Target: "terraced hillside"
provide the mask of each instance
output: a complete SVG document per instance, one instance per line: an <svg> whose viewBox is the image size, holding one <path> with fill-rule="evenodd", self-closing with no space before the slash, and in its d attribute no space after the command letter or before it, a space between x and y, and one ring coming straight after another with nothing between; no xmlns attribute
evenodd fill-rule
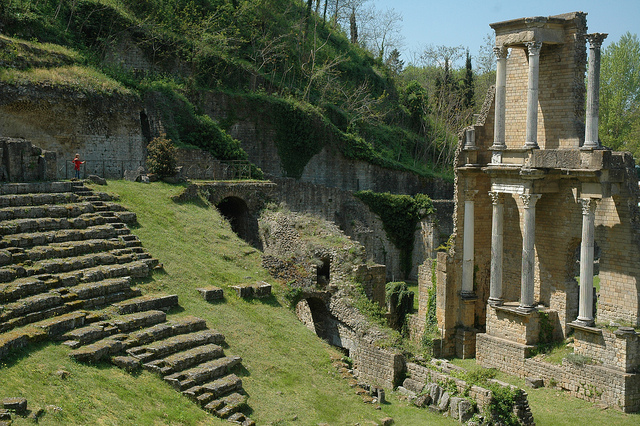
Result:
<svg viewBox="0 0 640 426"><path fill-rule="evenodd" d="M207 328L205 320L192 316L167 317L166 312L179 306L177 295L155 294L143 295L133 284L133 280L148 277L152 269L158 267L158 262L143 249L139 240L126 225L136 223L136 214L127 211L105 193L93 192L82 185L69 182L10 184L0 186L0 304L0 357L5 358L14 350L46 340L58 341L72 349L68 355L75 361L94 364L107 361L132 373L142 368L159 374L167 383L214 415L245 425L256 424L239 411L247 407L247 396L243 392L241 379L230 371L242 362L239 356L224 356L225 337L220 333Z"/></svg>
<svg viewBox="0 0 640 426"><path fill-rule="evenodd" d="M119 194L118 204L108 194L67 183L2 185L3 267L2 333L0 338L4 349L0 362L0 398L26 397L32 415L40 414L40 424L229 424L208 413L256 424L381 424L383 418L393 417L397 424L422 424L426 416L436 424L450 423L447 419L409 406L390 393L387 404L379 406L365 402L332 363L342 356L300 323L286 304L277 285L273 286L276 297L242 300L230 289L232 285L270 280L261 263L261 254L234 235L228 223L204 200L178 204L169 199L184 188L157 182L149 185L110 180L107 191ZM205 302L196 288L216 285L224 289L224 300ZM51 311L36 307L39 299L56 302ZM13 415L14 424L30 424L30 419ZM164 268L156 268L157 262L149 253L161 260ZM241 414L231 413L241 407Z"/></svg>

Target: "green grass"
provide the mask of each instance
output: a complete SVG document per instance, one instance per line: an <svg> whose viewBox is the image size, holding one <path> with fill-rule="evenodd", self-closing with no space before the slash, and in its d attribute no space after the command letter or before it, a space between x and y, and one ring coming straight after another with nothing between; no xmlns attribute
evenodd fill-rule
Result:
<svg viewBox="0 0 640 426"><path fill-rule="evenodd" d="M229 346L224 352L242 357L242 368L237 371L249 396L250 416L260 425L314 425L321 423L336 425L373 424L390 415L398 425L453 424L451 420L408 405L388 391L388 402L378 410L370 404L365 404L331 364L331 356L340 354L300 323L281 297L281 289L274 284L275 297L264 300L241 300L228 290L230 285L264 280L275 284L261 267L260 253L237 238L215 209L203 202L173 203L169 197L180 192L183 187L159 182L146 185L122 181L109 181L108 187L96 187L119 195L122 203L138 215L139 226L132 229L149 252L163 263L164 271L154 272L154 279L137 283L143 292L161 291L178 294L182 311L174 315L195 315L205 319L209 327L223 333ZM0 397L25 396L32 410L52 404L63 408L59 414L48 413L41 419L41 424L102 424L106 425L147 424L172 425L229 424L214 418L180 395L159 378L146 372L134 377L109 365L87 366L69 360L67 347L49 342L40 347L33 347L9 361L9 366L0 368ZM206 285L216 285L225 288L225 301L218 303L208 303L201 299L195 288ZM62 368L72 374L64 381L54 373ZM29 424L29 420L17 418L14 424Z"/></svg>
<svg viewBox="0 0 640 426"><path fill-rule="evenodd" d="M498 371L497 379L525 389L528 395L529 404L533 414L536 425L540 426L601 425L632 426L640 425L640 414L626 414L613 408L604 409L594 404L571 396L566 392L558 389L545 387L536 389L526 387L525 380ZM454 359L453 363L470 371L481 369L474 359Z"/></svg>

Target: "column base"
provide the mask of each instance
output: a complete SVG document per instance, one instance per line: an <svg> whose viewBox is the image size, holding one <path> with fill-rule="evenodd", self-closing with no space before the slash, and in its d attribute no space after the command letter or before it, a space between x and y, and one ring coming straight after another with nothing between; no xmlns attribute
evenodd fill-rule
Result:
<svg viewBox="0 0 640 426"><path fill-rule="evenodd" d="M588 143L586 142L578 149L582 151L587 151L598 150L603 149L602 146L597 143Z"/></svg>
<svg viewBox="0 0 640 426"><path fill-rule="evenodd" d="M530 141L525 143L523 148L526 149L539 149L539 145L535 142Z"/></svg>
<svg viewBox="0 0 640 426"><path fill-rule="evenodd" d="M595 325L595 321L593 319L583 318L578 317L578 318L571 323L579 326L586 327L592 327Z"/></svg>
<svg viewBox="0 0 640 426"><path fill-rule="evenodd" d="M516 309L518 312L526 314L527 314L538 310L537 309L535 306L518 306Z"/></svg>
<svg viewBox="0 0 640 426"><path fill-rule="evenodd" d="M491 298L491 296L488 300L488 304L493 307L500 306L501 306L504 304L504 300L500 298Z"/></svg>
<svg viewBox="0 0 640 426"><path fill-rule="evenodd" d="M460 295L463 300L477 300L478 298L478 297L475 292L469 292L461 291Z"/></svg>

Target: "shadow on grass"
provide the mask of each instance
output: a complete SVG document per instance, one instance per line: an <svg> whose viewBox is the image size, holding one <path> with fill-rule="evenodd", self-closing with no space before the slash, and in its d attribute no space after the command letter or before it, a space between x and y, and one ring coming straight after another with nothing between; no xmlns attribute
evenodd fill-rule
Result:
<svg viewBox="0 0 640 426"><path fill-rule="evenodd" d="M272 295L266 298L255 298L255 297L249 300L248 301L253 304L259 303L262 304L274 307L282 307L282 305L274 295Z"/></svg>
<svg viewBox="0 0 640 426"><path fill-rule="evenodd" d="M21 348L16 349L12 351L4 358L0 360L0 371L5 368L9 368L15 365L19 362L28 357L32 354L41 350L42 350L51 345L56 344L50 340L46 340L41 342L29 344Z"/></svg>
<svg viewBox="0 0 640 426"><path fill-rule="evenodd" d="M242 364L238 364L232 368L231 371L239 377L247 377L251 376L251 374Z"/></svg>
<svg viewBox="0 0 640 426"><path fill-rule="evenodd" d="M217 305L226 304L227 302L227 301L226 297L223 296L222 298L208 301L204 300L210 305Z"/></svg>
<svg viewBox="0 0 640 426"><path fill-rule="evenodd" d="M172 315L180 313L185 312L185 308L179 305L172 307L167 311L167 315Z"/></svg>

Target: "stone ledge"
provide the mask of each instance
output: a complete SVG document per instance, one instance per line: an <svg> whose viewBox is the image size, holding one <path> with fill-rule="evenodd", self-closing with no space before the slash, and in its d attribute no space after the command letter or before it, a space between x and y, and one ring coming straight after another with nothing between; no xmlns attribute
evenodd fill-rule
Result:
<svg viewBox="0 0 640 426"><path fill-rule="evenodd" d="M593 334L597 334L601 335L602 334L602 330L601 329L596 327L588 326L578 323L574 321L567 324L569 327Z"/></svg>
<svg viewBox="0 0 640 426"><path fill-rule="evenodd" d="M494 309L498 311L508 312L522 317L529 317L539 312L537 308L533 308L530 310L524 310L519 307L520 306L502 304L504 305L490 306Z"/></svg>

